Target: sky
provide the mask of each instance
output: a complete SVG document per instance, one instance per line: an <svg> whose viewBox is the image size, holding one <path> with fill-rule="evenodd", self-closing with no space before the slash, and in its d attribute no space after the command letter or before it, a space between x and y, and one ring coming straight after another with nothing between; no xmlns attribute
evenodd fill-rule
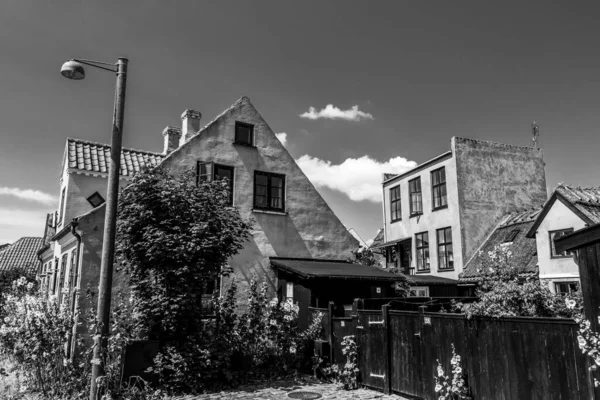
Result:
<svg viewBox="0 0 600 400"><path fill-rule="evenodd" d="M591 1L450 1L251 1L48 1L3 0L0 11L0 243L43 234L44 214L58 208L59 174L67 136L105 143L109 142L115 79L111 73L88 68L85 81L65 80L59 73L61 64L71 57L113 62L120 56L130 58L123 146L162 152L162 129L168 125L180 126L180 114L187 108L200 111L205 124L241 97L247 95L344 224L369 241L382 225L381 173L398 173L449 150L452 135L519 145L531 144L531 123L535 120L540 128L540 144L545 153L547 186L551 191L559 182L585 186L600 186L597 172L600 117L600 3Z"/></svg>

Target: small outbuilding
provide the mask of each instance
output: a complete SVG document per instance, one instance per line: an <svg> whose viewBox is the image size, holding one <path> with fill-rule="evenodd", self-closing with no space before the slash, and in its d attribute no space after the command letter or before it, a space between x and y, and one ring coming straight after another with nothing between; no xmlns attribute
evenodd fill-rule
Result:
<svg viewBox="0 0 600 400"><path fill-rule="evenodd" d="M299 305L299 325L302 330L308 326L309 314L308 307L327 308L329 303L333 301L339 309L351 310L354 298L394 297L395 293L395 282L404 281L406 277L376 268L340 260L305 259L295 258L270 257L271 266L276 270L278 285L277 292L280 300L291 299Z"/></svg>

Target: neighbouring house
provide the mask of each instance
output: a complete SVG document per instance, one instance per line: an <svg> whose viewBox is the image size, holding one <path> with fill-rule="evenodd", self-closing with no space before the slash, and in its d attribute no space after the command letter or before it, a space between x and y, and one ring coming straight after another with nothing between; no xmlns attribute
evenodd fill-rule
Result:
<svg viewBox="0 0 600 400"><path fill-rule="evenodd" d="M395 283L407 279L403 276L373 267L355 264L345 261L270 257L270 263L275 268L278 285L278 294L280 299L291 299L299 305L299 328L304 329L309 325L309 307L322 308L327 308L329 303L333 302L339 309L343 309L349 312L352 308L352 304L355 298L366 298L391 297L395 296Z"/></svg>
<svg viewBox="0 0 600 400"><path fill-rule="evenodd" d="M557 251L554 245L554 240L565 235L592 225L600 223L600 188L580 188L561 184L555 189L527 234L529 238L536 241L537 246L539 269L539 279L548 282L551 290L557 293L569 293L577 288L579 281L579 269L571 253L566 251Z"/></svg>
<svg viewBox="0 0 600 400"><path fill-rule="evenodd" d="M2 245L0 252L0 271L21 270L34 276L37 271L39 263L39 259L37 257L37 251L43 246L43 238L39 237L23 237L11 244Z"/></svg>
<svg viewBox="0 0 600 400"><path fill-rule="evenodd" d="M383 242L376 244L376 248L385 249L388 267L398 268L408 276L434 276L446 279L455 285L467 262L506 214L530 207L534 204L543 204L546 198L545 166L542 149L456 137L452 137L450 150L400 175L384 174L383 189L383 211L384 219ZM423 283L422 292L427 292L428 286Z"/></svg>
<svg viewBox="0 0 600 400"><path fill-rule="evenodd" d="M163 130L164 146L163 153L129 149L123 149L120 172L121 176L120 187L126 186L133 175L146 166L162 166L175 175L190 170L195 171L199 180L230 179L230 204L237 208L244 219L254 221L251 237L243 249L229 261L234 273L220 283L222 291L235 279L241 305L247 300L251 279L266 281L273 297L278 287L276 275L268 257L281 257L307 259L347 260L359 245L317 191L247 97L242 97L201 129L201 113L187 109L181 116L182 128L169 126ZM68 138L66 143L59 183L60 198L58 212L48 218L48 242L39 252L42 263L38 274L50 293L62 293L59 301L68 301L73 309L78 303L81 309L94 306L79 294L88 286L97 289L99 275L105 207L107 167L111 149L109 145ZM113 288L124 287L124 281L116 274Z"/></svg>
<svg viewBox="0 0 600 400"><path fill-rule="evenodd" d="M474 290L482 275L490 273L492 269L500 267L513 268L521 276L538 276L538 253L536 241L526 236L541 212L541 208L529 210L511 213L505 216L467 262L463 271L459 276L460 286L464 288L469 288L467 295L474 295ZM491 258L500 255L502 260ZM509 254L506 259L502 253ZM505 252L496 250L506 250Z"/></svg>

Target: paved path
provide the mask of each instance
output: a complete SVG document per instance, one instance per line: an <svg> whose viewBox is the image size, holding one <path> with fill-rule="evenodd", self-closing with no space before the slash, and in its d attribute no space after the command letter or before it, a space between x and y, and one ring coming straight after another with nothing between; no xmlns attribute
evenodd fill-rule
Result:
<svg viewBox="0 0 600 400"><path fill-rule="evenodd" d="M288 394L301 391L321 393L321 399L358 400L369 400L373 399L382 400L407 400L406 398L395 395L384 395L383 393L371 390L363 389L348 391L343 390L339 385L318 383L303 383L293 382L278 381L274 382L245 386L231 391L200 395L191 395L180 397L176 400L251 400L280 400L291 399Z"/></svg>

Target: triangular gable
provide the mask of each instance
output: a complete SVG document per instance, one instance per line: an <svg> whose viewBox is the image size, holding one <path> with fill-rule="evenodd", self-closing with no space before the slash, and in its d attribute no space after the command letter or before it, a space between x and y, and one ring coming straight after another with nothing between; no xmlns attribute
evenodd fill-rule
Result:
<svg viewBox="0 0 600 400"><path fill-rule="evenodd" d="M536 232L540 225L543 221L557 200L558 200L563 204L583 221L587 224L593 224L594 222L580 210L576 207L562 195L557 191L555 190L550 198L544 206L542 211L535 221L533 225L526 235L529 239L535 237Z"/></svg>

